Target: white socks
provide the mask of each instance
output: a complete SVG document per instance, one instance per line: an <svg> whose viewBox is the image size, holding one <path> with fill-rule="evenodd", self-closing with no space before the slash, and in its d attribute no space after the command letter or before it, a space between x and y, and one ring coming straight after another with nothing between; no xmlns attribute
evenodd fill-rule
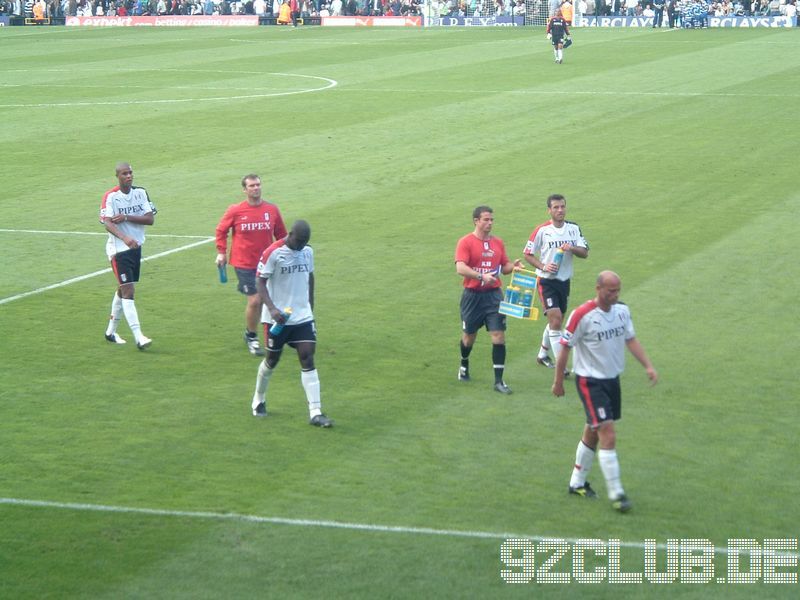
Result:
<svg viewBox="0 0 800 600"><path fill-rule="evenodd" d="M106 331L107 336L113 335L117 329L119 320L122 313L122 300L116 291L112 303L111 312Z"/></svg>
<svg viewBox="0 0 800 600"><path fill-rule="evenodd" d="M552 351L553 351L554 359L556 362L561 352L561 346L560 342L561 336L561 330L556 330L554 331L548 328L549 340Z"/></svg>
<svg viewBox="0 0 800 600"><path fill-rule="evenodd" d="M133 299L122 299L121 302L123 312L130 328L133 333L137 343L141 342L143 335L141 332L137 310Z"/></svg>
<svg viewBox="0 0 800 600"><path fill-rule="evenodd" d="M317 369L309 371L301 371L301 381L306 394L309 411L309 417L312 418L322 413L321 412L320 385Z"/></svg>
<svg viewBox="0 0 800 600"><path fill-rule="evenodd" d="M620 469L618 461L617 454L615 449L599 449L597 453L601 469L605 478L609 499L614 500L624 493L620 477Z"/></svg>
<svg viewBox="0 0 800 600"><path fill-rule="evenodd" d="M267 366L265 361L262 360L259 365L257 376L255 391L252 402L252 408L255 409L260 404L265 402L265 395L273 369L271 369Z"/></svg>
<svg viewBox="0 0 800 600"><path fill-rule="evenodd" d="M550 343L549 326L548 324L543 331L541 345L538 356L540 358L544 358L548 356L551 345Z"/></svg>
<svg viewBox="0 0 800 600"><path fill-rule="evenodd" d="M301 381L306 395L309 412L309 417L312 418L322 413L321 409L320 388L320 382L317 370L316 369L309 371L301 371ZM259 364L255 390L251 405L254 410L259 404L266 403L266 391L268 387L269 381L274 371L268 367L264 360Z"/></svg>
<svg viewBox="0 0 800 600"><path fill-rule="evenodd" d="M571 477L569 485L572 488L581 488L585 483L593 463L595 455L595 451L590 448L580 440L577 448L574 468Z"/></svg>

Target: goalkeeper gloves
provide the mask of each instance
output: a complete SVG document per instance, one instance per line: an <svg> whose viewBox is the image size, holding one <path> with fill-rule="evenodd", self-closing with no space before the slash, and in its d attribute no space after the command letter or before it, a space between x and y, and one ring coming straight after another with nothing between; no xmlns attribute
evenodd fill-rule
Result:
<svg viewBox="0 0 800 600"><path fill-rule="evenodd" d="M551 33L547 33L546 36L547 39L550 40L552 39L552 35Z"/></svg>

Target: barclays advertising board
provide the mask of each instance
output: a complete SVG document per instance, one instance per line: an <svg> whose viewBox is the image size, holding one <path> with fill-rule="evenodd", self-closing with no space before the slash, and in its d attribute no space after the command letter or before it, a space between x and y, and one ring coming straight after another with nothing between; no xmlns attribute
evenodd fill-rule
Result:
<svg viewBox="0 0 800 600"><path fill-rule="evenodd" d="M774 16L770 17L745 17L739 16L717 17L708 16L709 27L737 27L742 28L765 27L795 27L797 23L797 17ZM580 25L584 27L652 27L653 19L649 17L605 16L598 17L594 16L583 16Z"/></svg>

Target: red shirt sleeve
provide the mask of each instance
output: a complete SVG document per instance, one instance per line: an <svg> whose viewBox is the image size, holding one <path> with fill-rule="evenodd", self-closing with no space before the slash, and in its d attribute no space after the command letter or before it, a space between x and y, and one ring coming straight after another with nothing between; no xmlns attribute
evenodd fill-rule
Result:
<svg viewBox="0 0 800 600"><path fill-rule="evenodd" d="M217 226L215 231L216 245L217 249L220 254L225 254L227 250L227 239L229 230L233 227L237 205L231 205L225 212L222 218Z"/></svg>

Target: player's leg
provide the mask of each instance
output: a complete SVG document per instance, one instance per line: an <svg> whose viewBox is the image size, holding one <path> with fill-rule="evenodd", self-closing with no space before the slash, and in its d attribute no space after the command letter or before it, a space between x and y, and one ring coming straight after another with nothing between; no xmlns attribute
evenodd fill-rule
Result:
<svg viewBox="0 0 800 600"><path fill-rule="evenodd" d="M255 277L256 273L255 269L245 269L235 268L236 275L238 281L237 290L246 297L246 302L244 314L245 322L244 341L249 352L255 356L263 356L264 352L260 344L257 332L258 325L261 315L261 308L262 304L255 285Z"/></svg>
<svg viewBox="0 0 800 600"><path fill-rule="evenodd" d="M142 334L140 321L134 299L135 283L139 280L141 260L141 246L117 254L113 260L115 272L120 283L118 293L121 299L121 307L126 320L134 336L137 347L142 350L150 346L153 341Z"/></svg>
<svg viewBox="0 0 800 600"><path fill-rule="evenodd" d="M492 303L492 307L487 307L487 311L492 311L487 314L486 319L486 326L491 338L492 344L492 356L494 375L494 390L503 394L512 394L511 390L506 384L503 379L506 356L505 334L506 326L506 316L499 313L499 303L502 298L502 294L499 289L495 291L482 294L485 296L493 295L494 299L486 298L486 301Z"/></svg>
<svg viewBox="0 0 800 600"><path fill-rule="evenodd" d="M598 428L598 460L606 482L608 496L612 503L613 508L622 512L626 512L632 507L622 485L619 462L616 450L616 435L614 421L621 417L621 401L620 382L618 377L612 380L600 380L602 401L597 409L598 415L603 419Z"/></svg>
<svg viewBox="0 0 800 600"><path fill-rule="evenodd" d="M320 381L314 362L314 357L316 346L316 334L313 322L297 325L289 338L297 340L289 342L296 350L301 367L301 382L306 396L309 413L309 423L314 426L326 428L330 427L334 424L322 411L321 404Z"/></svg>
<svg viewBox="0 0 800 600"><path fill-rule="evenodd" d="M267 415L266 406L266 392L272 375L280 359L282 352L282 346L272 345L278 348L269 350L266 357L259 364L256 381L255 389L251 404L253 415L259 417L263 417Z"/></svg>
<svg viewBox="0 0 800 600"><path fill-rule="evenodd" d="M575 461L569 484L569 493L579 495L588 498L596 498L597 495L588 482L587 478L591 470L594 460L598 443L598 435L596 430L586 424L581 439L578 444L576 451Z"/></svg>
<svg viewBox="0 0 800 600"><path fill-rule="evenodd" d="M122 302L118 287L115 291L114 297L112 301L110 316L105 333L106 340L111 343L122 344L127 342L116 333L119 321L123 313Z"/></svg>
<svg viewBox="0 0 800 600"><path fill-rule="evenodd" d="M463 381L470 381L469 368L469 357L476 339L478 330L484 323L484 318L480 311L480 294L469 290L464 290L460 303L460 311L462 323L462 333L460 341L460 365L458 373L458 380Z"/></svg>
<svg viewBox="0 0 800 600"><path fill-rule="evenodd" d="M558 63L558 40L554 37L551 41L553 47L554 55L554 61Z"/></svg>

